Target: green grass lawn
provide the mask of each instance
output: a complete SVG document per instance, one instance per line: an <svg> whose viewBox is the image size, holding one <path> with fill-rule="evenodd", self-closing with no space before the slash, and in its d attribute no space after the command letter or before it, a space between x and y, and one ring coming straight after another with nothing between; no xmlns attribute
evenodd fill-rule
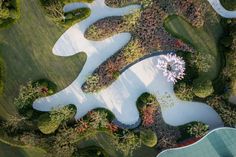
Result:
<svg viewBox="0 0 236 157"><path fill-rule="evenodd" d="M205 54L209 54L212 56L212 60L208 60L210 66L208 72L203 72L199 74L199 80L209 79L210 80L215 80L218 75L221 68L221 54L219 53L218 44L219 39L222 34L222 29L220 23L218 22L216 18L214 22L214 16L208 16L213 18L212 19L208 19L205 24L204 27L200 28L196 28L194 27L184 19L181 17L176 15L172 15L168 17L167 18L164 23L164 26L168 32L169 32L174 36L181 39L194 47L194 49L201 53Z"/></svg>
<svg viewBox="0 0 236 157"><path fill-rule="evenodd" d="M5 82L4 95L0 97L0 115L5 118L7 118L8 114L14 114L16 110L13 104L14 97L18 94L19 86L31 80L36 80L42 78L47 78L58 84L59 90L67 86L76 78L80 71L86 59L86 55L82 54L79 54L72 57L59 57L52 54L52 48L56 41L65 30L57 26L48 19L45 14L43 9L40 4L39 0L21 0L21 16L18 22L9 28L0 31L0 51L2 55L6 65L6 73Z"/></svg>

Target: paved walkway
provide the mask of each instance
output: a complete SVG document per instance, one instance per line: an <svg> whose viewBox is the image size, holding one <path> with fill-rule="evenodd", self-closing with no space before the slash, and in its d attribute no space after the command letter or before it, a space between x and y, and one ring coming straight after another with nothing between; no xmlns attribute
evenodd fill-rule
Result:
<svg viewBox="0 0 236 157"><path fill-rule="evenodd" d="M112 85L98 93L88 94L82 92L81 87L89 75L104 61L111 56L126 44L127 44L131 37L130 33L121 33L101 41L91 41L84 38L84 33L87 28L96 21L105 17L112 16L121 16L129 13L133 10L139 8L138 4L122 8L110 8L105 5L103 0L96 0L91 4L84 4L92 10L91 16L83 21L73 26L64 33L56 43L53 49L53 54L61 56L70 56L80 52L86 52L87 56L87 60L80 74L72 84L63 90L49 97L39 99L34 102L33 107L38 110L45 111L50 111L52 108L69 104L75 104L77 108L76 118L79 118L83 116L89 111L96 108L101 107L105 108L113 112L119 122L128 125L135 124L139 119L139 114L135 104L137 99L143 92L149 92L157 96L158 101L161 105L162 113L165 122L171 125L176 126L184 124L193 121L201 121L207 124L209 124L212 129L224 125L219 116L212 108L205 104L196 102L188 102L179 100L175 95L173 89L173 84L166 81L166 78L158 71L156 67L158 56L151 56L133 65L124 71L117 81L115 81ZM82 3L76 3L68 5L64 9L67 11L76 7L83 7Z"/></svg>

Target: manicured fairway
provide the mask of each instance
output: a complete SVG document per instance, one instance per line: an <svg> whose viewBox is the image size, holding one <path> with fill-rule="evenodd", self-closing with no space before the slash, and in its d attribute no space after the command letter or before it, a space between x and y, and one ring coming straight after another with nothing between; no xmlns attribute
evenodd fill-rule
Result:
<svg viewBox="0 0 236 157"><path fill-rule="evenodd" d="M55 24L49 21L46 17L40 5L39 0L21 0L21 17L19 21L14 25L7 29L0 31L0 50L6 65L5 91L3 96L0 97L0 116L7 118L8 113L15 113L15 108L13 104L14 97L18 94L18 90L20 85L24 84L30 80L36 80L42 78L46 78L50 79L58 85L60 90L61 89L67 86L75 79L82 67L87 57L83 53L70 57L64 58L53 55L52 50L53 46L57 40L64 31L62 28L58 28Z"/></svg>
<svg viewBox="0 0 236 157"><path fill-rule="evenodd" d="M181 39L187 43L188 43L194 47L195 49L201 53L205 54L209 54L212 56L212 60L208 60L210 65L209 72L200 73L200 78L198 79L206 79L213 80L218 76L220 68L221 68L221 56L218 49L218 41L220 34L221 36L222 30L220 24L221 23L214 23L214 25L208 25L206 22L205 27L200 28L196 28L186 21L181 17L176 15L173 15L168 17L165 21L164 25L167 31L171 33L174 36Z"/></svg>

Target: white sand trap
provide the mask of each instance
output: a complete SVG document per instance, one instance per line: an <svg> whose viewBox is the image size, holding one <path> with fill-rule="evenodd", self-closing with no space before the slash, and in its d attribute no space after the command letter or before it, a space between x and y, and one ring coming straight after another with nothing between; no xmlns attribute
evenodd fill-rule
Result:
<svg viewBox="0 0 236 157"><path fill-rule="evenodd" d="M212 129L223 125L222 121L217 113L212 108L205 104L196 102L190 102L182 101L176 98L173 89L173 84L166 81L166 78L157 70L156 65L158 56L148 58L132 66L121 75L112 85L98 93L94 94L87 94L82 91L81 88L86 79L100 64L122 47L129 41L131 37L129 33L122 33L114 36L103 41L90 41L84 38L84 32L91 24L100 19L105 17L123 15L129 13L130 11L139 7L138 5L134 5L123 8L117 9L107 7L104 3L104 0L97 0L91 4L86 4L92 11L91 16L83 21L73 26L62 35L53 48L53 53L62 56L70 56L83 51L87 53L87 60L80 74L72 84L63 90L51 96L36 100L33 104L34 108L41 111L49 111L56 107L71 104L75 104L77 108L76 119L81 118L90 110L100 107L105 108L113 112L113 113L120 122L129 125L133 124L139 120L139 114L135 104L137 99L143 92L149 92L157 96L157 98L161 106L163 117L166 123L175 126L181 125L193 121L201 121L207 124L209 124ZM77 7L83 7L82 3L73 3L73 5L67 5L64 9L68 11Z"/></svg>
<svg viewBox="0 0 236 157"><path fill-rule="evenodd" d="M220 1L221 0L208 0L209 2L212 6L215 11L220 15L225 18L236 18L236 11L230 11L225 9L222 5Z"/></svg>

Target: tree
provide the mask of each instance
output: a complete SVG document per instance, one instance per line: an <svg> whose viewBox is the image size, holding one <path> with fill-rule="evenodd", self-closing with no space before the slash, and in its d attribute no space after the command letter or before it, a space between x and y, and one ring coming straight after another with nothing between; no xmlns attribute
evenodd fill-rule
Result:
<svg viewBox="0 0 236 157"><path fill-rule="evenodd" d="M193 100L194 95L193 91L193 87L184 82L180 82L176 84L175 83L174 89L176 96L182 100L189 101Z"/></svg>
<svg viewBox="0 0 236 157"><path fill-rule="evenodd" d="M193 85L193 91L195 95L201 98L205 98L213 93L214 91L212 84L213 83L209 80L200 81L198 80L194 80Z"/></svg>
<svg viewBox="0 0 236 157"><path fill-rule="evenodd" d="M124 156L132 156L134 150L141 146L141 141L138 135L137 135L133 132L129 131L125 130L127 131L124 130L122 134L123 135L120 135L116 134L113 138L112 143L116 149L118 151L119 151L123 152Z"/></svg>
<svg viewBox="0 0 236 157"><path fill-rule="evenodd" d="M187 129L187 133L188 133L192 136L196 138L198 138L202 137L207 134L208 130L209 130L209 126L203 123L197 122L196 123L190 124L188 124Z"/></svg>
<svg viewBox="0 0 236 157"><path fill-rule="evenodd" d="M45 96L45 95L42 91L41 93L41 89L37 83L34 87L31 82L28 82L25 86L21 86L20 89L19 94L17 98L15 98L14 103L16 106L19 112L23 115L29 117L29 111L32 110L32 104L36 99L40 97Z"/></svg>
<svg viewBox="0 0 236 157"><path fill-rule="evenodd" d="M157 143L158 140L157 137L156 133L149 129L145 129L147 130L141 130L140 135L141 140L143 144L149 147L154 147Z"/></svg>
<svg viewBox="0 0 236 157"><path fill-rule="evenodd" d="M199 52L195 52L192 56L191 63L195 65L197 68L199 72L208 72L209 69L212 64L211 64L213 60L213 59L212 55L208 54L209 53L204 53L204 54Z"/></svg>
<svg viewBox="0 0 236 157"><path fill-rule="evenodd" d="M41 132L45 134L50 134L55 132L61 124L63 124L74 116L76 111L72 106L67 106L57 109L53 109L49 114L47 113L40 115L39 119L38 120L38 127Z"/></svg>

